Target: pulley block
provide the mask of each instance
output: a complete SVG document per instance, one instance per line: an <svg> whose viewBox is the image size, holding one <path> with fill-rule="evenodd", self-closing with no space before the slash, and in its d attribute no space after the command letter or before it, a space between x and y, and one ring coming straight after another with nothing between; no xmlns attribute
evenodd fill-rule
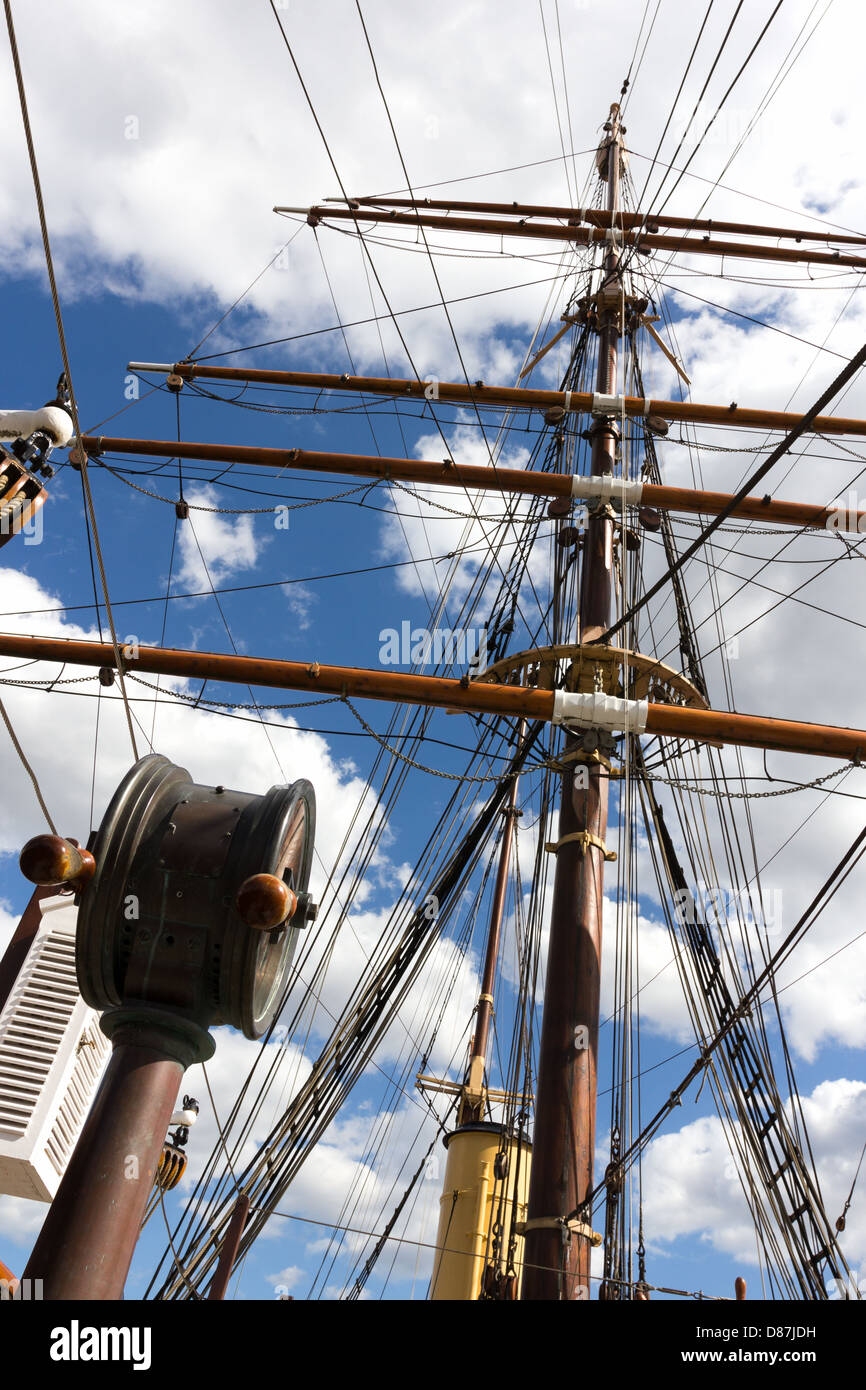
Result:
<svg viewBox="0 0 866 1390"><path fill-rule="evenodd" d="M43 506L46 498L46 491L42 482L20 463L0 449L0 547L22 532Z"/></svg>
<svg viewBox="0 0 866 1390"><path fill-rule="evenodd" d="M176 1187L183 1175L187 1165L187 1155L179 1148L166 1141L162 1151L154 1179L154 1186L160 1188L165 1192L169 1191Z"/></svg>

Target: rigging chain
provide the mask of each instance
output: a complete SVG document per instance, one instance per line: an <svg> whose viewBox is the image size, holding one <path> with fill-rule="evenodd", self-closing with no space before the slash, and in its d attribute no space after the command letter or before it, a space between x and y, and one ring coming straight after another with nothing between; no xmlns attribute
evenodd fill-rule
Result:
<svg viewBox="0 0 866 1390"><path fill-rule="evenodd" d="M271 514L276 510L274 506L244 509L234 508L224 508L193 503L183 499L190 510L198 510L208 513L238 515ZM375 485L376 479L366 482L334 496L318 498L294 504L283 504L289 511L298 510L328 502L339 501ZM115 478L134 490L156 500L175 507L178 499L163 496L136 484L103 461L100 466L110 473ZM206 485L210 485L205 480L201 480Z"/></svg>
<svg viewBox="0 0 866 1390"><path fill-rule="evenodd" d="M771 791L747 792L721 791L714 787L701 787L688 784L656 774L644 773L646 780L659 782L682 791L698 795L715 797L721 800L736 799L753 800L779 796L802 790L817 788L836 777L853 769L859 764L851 762L809 782Z"/></svg>

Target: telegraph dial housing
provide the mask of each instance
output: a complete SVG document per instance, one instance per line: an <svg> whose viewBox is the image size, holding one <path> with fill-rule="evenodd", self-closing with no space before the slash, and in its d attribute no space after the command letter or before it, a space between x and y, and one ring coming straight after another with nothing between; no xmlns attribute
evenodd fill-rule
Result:
<svg viewBox="0 0 866 1390"><path fill-rule="evenodd" d="M137 762L119 786L89 847L97 867L79 902L77 949L78 985L87 1004L103 1012L105 1032L139 1014L142 1022L155 1013L176 1022L180 1032L198 1040L197 1050L206 1056L214 1051L208 1028L228 1023L253 1040L265 1033L280 1009L300 933L312 912L307 891L315 836L315 794L308 780L272 788L260 796L194 783L189 773L158 754ZM294 915L269 930L255 930L242 919L237 904L238 891L248 878L271 874L293 890Z"/></svg>

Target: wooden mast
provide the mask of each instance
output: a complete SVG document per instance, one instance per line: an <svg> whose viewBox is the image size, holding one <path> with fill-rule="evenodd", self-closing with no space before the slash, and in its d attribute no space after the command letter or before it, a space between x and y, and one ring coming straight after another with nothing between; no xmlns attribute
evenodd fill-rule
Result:
<svg viewBox="0 0 866 1390"><path fill-rule="evenodd" d="M484 1080L488 1050L490 1025L493 1014L493 994L516 818L521 814L517 808L518 780L516 776L512 781L507 800L503 809L504 823L489 923L480 992L477 1007L476 1022L458 1118L459 1124L483 1121L485 1112L485 1089ZM520 721L515 746L520 747L524 737L525 723Z"/></svg>
<svg viewBox="0 0 866 1390"><path fill-rule="evenodd" d="M609 778L601 762L579 763L581 739L569 734L565 745L566 769L562 778L559 830L542 1023L522 1298L532 1300L572 1300L589 1298L591 1238L586 1222L567 1222L569 1214L580 1209L593 1185L604 870ZM590 517L586 534L579 603L579 640L585 642L609 626L613 567L613 512L604 505ZM599 334L596 391L607 396L616 391L619 335L624 325L623 289L616 240L611 240L604 258L599 291ZM614 216L618 210L622 161L622 129L618 104L613 104L606 127L608 209ZM612 475L615 469L619 431L613 416L599 418L592 430L591 475Z"/></svg>
<svg viewBox="0 0 866 1390"><path fill-rule="evenodd" d="M504 1092L490 1090L485 1081L496 972L517 809L518 777L513 777L503 811L505 816L494 887L481 983L469 1059L459 1097L456 1127L444 1138L447 1155L430 1298L434 1301L514 1300L518 1294L523 1243L516 1231L526 1216L531 1147L518 1127L517 1133L489 1113L489 1101L504 1102L515 1099ZM454 1084L420 1076L417 1083L422 1091L447 1092ZM521 720L514 744L522 747L526 724ZM505 1239L502 1228L494 1235L493 1225L497 1220L509 1229L511 1239Z"/></svg>

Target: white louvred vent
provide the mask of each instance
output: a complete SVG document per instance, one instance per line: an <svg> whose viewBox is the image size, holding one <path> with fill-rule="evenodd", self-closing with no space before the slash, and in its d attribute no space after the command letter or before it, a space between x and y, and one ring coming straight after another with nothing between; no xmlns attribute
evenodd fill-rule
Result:
<svg viewBox="0 0 866 1390"><path fill-rule="evenodd" d="M52 1200L91 1105L110 1052L110 1044L98 1028L97 1014L85 1005L78 991L75 967L76 907L69 896L59 896L41 901L42 921L0 1016L0 1193L46 1201Z"/></svg>

